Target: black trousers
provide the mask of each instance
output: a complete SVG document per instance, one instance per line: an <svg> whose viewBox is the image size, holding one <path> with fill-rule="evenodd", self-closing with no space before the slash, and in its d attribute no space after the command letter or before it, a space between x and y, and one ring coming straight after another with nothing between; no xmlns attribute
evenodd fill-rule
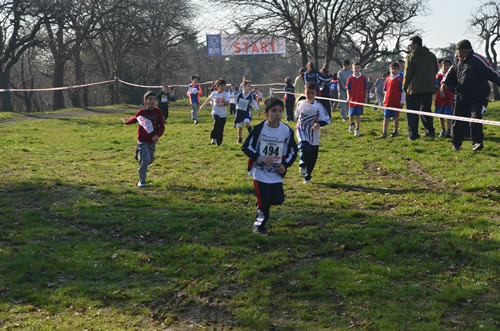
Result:
<svg viewBox="0 0 500 331"><path fill-rule="evenodd" d="M483 128L482 124L478 123L469 123L469 122L453 120L452 125L452 143L459 148L462 144L466 130L470 130L472 142L472 144L481 143L482 145L484 139ZM483 102L478 102L471 104L465 104L459 101L456 101L454 107L454 115L457 116L471 118L482 119L482 112Z"/></svg>
<svg viewBox="0 0 500 331"><path fill-rule="evenodd" d="M286 99L285 105L286 111L286 120L289 121L293 121L294 119L294 111L295 97L293 96L288 96Z"/></svg>
<svg viewBox="0 0 500 331"><path fill-rule="evenodd" d="M433 126L433 117L413 114L407 112L408 137L413 140L419 137L418 131L419 121L419 116L421 120L427 135L435 135L435 130ZM407 109L416 110L426 112L431 112L432 99L432 93L427 93L425 94L407 94L406 97Z"/></svg>
<svg viewBox="0 0 500 331"><path fill-rule="evenodd" d="M316 163L318 156L319 146L315 146L306 141L301 141L298 146L299 150L299 160L300 158L299 166L302 168L306 167L308 173L304 177L305 180L310 180L312 176L311 175Z"/></svg>
<svg viewBox="0 0 500 331"><path fill-rule="evenodd" d="M165 123L168 118L168 116L169 110L168 105L165 106L159 109L163 112L162 113L164 118Z"/></svg>
<svg viewBox="0 0 500 331"><path fill-rule="evenodd" d="M217 145L221 145L223 138L224 128L226 121L226 117L221 117L218 115L214 114L213 116L212 114L214 121L213 130L212 130L210 135L211 139L216 139Z"/></svg>
<svg viewBox="0 0 500 331"><path fill-rule="evenodd" d="M279 205L283 204L285 198L282 183L266 183L254 180L254 188L256 193L257 199L257 208L263 212L265 217L264 221L262 222L263 226L268 221L270 209L272 205Z"/></svg>

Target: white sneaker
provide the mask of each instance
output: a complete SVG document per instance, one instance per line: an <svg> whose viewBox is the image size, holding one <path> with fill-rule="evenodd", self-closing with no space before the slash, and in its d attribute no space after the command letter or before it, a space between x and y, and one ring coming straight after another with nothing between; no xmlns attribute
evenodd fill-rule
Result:
<svg viewBox="0 0 500 331"><path fill-rule="evenodd" d="M212 139L211 142L212 145L216 144L216 139Z"/></svg>
<svg viewBox="0 0 500 331"><path fill-rule="evenodd" d="M311 182L311 180L309 179L305 180L307 179L304 179L304 184L312 183Z"/></svg>
<svg viewBox="0 0 500 331"><path fill-rule="evenodd" d="M265 219L265 216L263 212L259 209L258 208L257 213L256 220L254 224L254 226L261 226Z"/></svg>
<svg viewBox="0 0 500 331"><path fill-rule="evenodd" d="M359 129L356 129L354 135L358 137L360 136L360 132Z"/></svg>
<svg viewBox="0 0 500 331"><path fill-rule="evenodd" d="M301 175L302 174L304 176L308 175L307 174L307 167L299 167L299 171Z"/></svg>
<svg viewBox="0 0 500 331"><path fill-rule="evenodd" d="M353 133L354 132L354 128L355 128L354 124L350 124L349 127L349 133Z"/></svg>
<svg viewBox="0 0 500 331"><path fill-rule="evenodd" d="M145 187L146 185L146 183L145 182L141 182L141 181L136 185L139 187Z"/></svg>

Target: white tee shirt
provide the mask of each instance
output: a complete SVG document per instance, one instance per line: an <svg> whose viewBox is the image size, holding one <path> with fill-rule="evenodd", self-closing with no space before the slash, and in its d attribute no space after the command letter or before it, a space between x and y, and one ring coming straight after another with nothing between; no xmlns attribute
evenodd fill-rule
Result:
<svg viewBox="0 0 500 331"><path fill-rule="evenodd" d="M273 165L269 166L262 164L258 164L254 161L252 168L249 173L255 180L266 183L276 183L283 182L283 179L277 170L276 166L282 163L282 157L285 152L285 143L289 137L290 132L289 127L285 124L280 122L279 128L272 128L268 126L267 122L265 122L258 139L257 146L256 146L260 156L270 156L273 161Z"/></svg>
<svg viewBox="0 0 500 331"><path fill-rule="evenodd" d="M217 115L223 118L228 116L227 115L227 108L223 101L228 102L229 102L230 98L229 94L226 92L219 93L215 91L210 94L212 109L212 115Z"/></svg>
<svg viewBox="0 0 500 331"><path fill-rule="evenodd" d="M322 104L315 100L313 104L308 103L306 100L302 100L297 103L295 114L295 116L297 119L297 123L299 127L296 131L298 142L305 141L309 142L312 146L318 146L320 139L320 130L313 130L312 128L315 123L320 121L328 123L327 125L331 123L331 120Z"/></svg>

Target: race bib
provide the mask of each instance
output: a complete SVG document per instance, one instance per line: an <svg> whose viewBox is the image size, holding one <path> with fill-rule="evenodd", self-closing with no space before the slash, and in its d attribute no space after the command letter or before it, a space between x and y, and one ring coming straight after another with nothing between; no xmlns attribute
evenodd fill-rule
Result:
<svg viewBox="0 0 500 331"><path fill-rule="evenodd" d="M237 109L246 110L247 110L249 104L249 100L245 99L239 99L237 106Z"/></svg>
<svg viewBox="0 0 500 331"><path fill-rule="evenodd" d="M193 87L189 88L190 93L193 94L198 94L199 92L200 91L196 88L191 88Z"/></svg>
<svg viewBox="0 0 500 331"><path fill-rule="evenodd" d="M236 104L236 100L237 96L236 95L232 95L231 97L230 95L230 103L232 104Z"/></svg>
<svg viewBox="0 0 500 331"><path fill-rule="evenodd" d="M168 97L166 96L162 96L161 101L163 103L168 103Z"/></svg>
<svg viewBox="0 0 500 331"><path fill-rule="evenodd" d="M273 137L267 137L263 135L261 136L260 151L260 155L267 156L271 158L273 164L282 164L283 148L283 142Z"/></svg>
<svg viewBox="0 0 500 331"><path fill-rule="evenodd" d="M223 97L219 97L215 98L215 102L218 106L219 105L224 103L224 97L222 96Z"/></svg>
<svg viewBox="0 0 500 331"><path fill-rule="evenodd" d="M153 126L152 122L148 119L142 116L138 116L140 117L137 117L138 123L145 129L148 134L152 133L154 129L153 130Z"/></svg>

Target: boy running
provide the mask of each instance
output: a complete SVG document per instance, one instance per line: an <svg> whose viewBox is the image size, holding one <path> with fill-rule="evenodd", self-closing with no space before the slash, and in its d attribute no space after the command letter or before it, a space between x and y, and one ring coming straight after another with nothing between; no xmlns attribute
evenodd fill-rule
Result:
<svg viewBox="0 0 500 331"><path fill-rule="evenodd" d="M304 178L304 183L310 183L311 179L311 175L318 157L320 134L320 126L324 126L330 124L331 120L323 106L315 98L317 94L317 85L313 82L308 82L305 87L305 91L306 99L298 102L295 112L297 123L295 127L297 138L299 142L300 160L299 169Z"/></svg>
<svg viewBox="0 0 500 331"><path fill-rule="evenodd" d="M269 219L269 213L271 205L279 205L284 202L283 179L287 170L295 161L297 154L297 147L292 130L288 126L281 122L284 107L283 102L277 98L270 98L265 101L265 113L266 120L255 126L245 141L242 147L242 151L249 157L248 165L249 175L254 177L254 186L257 198L257 209L256 218L253 228L253 232L259 234L267 234L266 224Z"/></svg>
<svg viewBox="0 0 500 331"><path fill-rule="evenodd" d="M243 89L240 94L236 98L236 112L234 128L238 128L238 138L237 142L240 143L242 142L242 133L243 127L246 127L250 134L251 130L252 108L256 109L260 117L260 110L255 96L252 90L251 83L245 80L242 84Z"/></svg>
<svg viewBox="0 0 500 331"><path fill-rule="evenodd" d="M230 98L229 94L224 91L226 86L226 81L220 77L215 83L216 87L216 91L213 91L207 99L200 108L200 112L206 103L211 102L212 108L212 116L214 120L213 130L212 130L210 135L211 139L211 144L217 144L217 147L221 145L223 139L224 127L226 122L227 116L227 106L229 106L229 102Z"/></svg>
<svg viewBox="0 0 500 331"><path fill-rule="evenodd" d="M144 96L144 104L148 107L139 110L135 115L127 119L123 119L123 123L127 125L138 122L139 124L137 137L138 143L136 150L136 159L139 163L139 180L138 187L146 187L146 178L148 166L154 162L155 145L163 134L165 129L163 116L161 110L156 107L157 100L155 92L148 91Z"/></svg>
<svg viewBox="0 0 500 331"><path fill-rule="evenodd" d="M200 86L198 84L199 78L200 77L196 75L192 75L191 78L191 84L188 85L188 88L187 95L190 101L192 107L191 116L194 122L194 124L198 124L199 123L197 117L198 112L200 104L200 97L202 94L202 90Z"/></svg>

